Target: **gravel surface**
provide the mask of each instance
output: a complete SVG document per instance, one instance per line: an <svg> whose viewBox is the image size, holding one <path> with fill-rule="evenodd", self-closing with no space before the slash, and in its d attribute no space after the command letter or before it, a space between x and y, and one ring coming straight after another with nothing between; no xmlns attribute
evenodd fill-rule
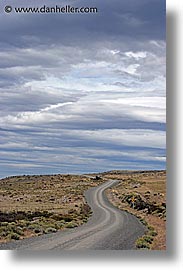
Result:
<svg viewBox="0 0 183 275"><path fill-rule="evenodd" d="M110 180L97 187L91 188L85 192L85 196L88 203L91 207L93 212L92 216L87 223L79 227L73 229L69 229L55 233L30 238L22 240L15 241L0 245L0 250L64 250L62 249L71 250L91 249L100 250L128 250L135 249L135 240L139 237L143 235L146 229L145 228L136 217L124 211L119 210L112 205L110 203L105 195L105 190L113 185L117 184L118 180Z"/></svg>

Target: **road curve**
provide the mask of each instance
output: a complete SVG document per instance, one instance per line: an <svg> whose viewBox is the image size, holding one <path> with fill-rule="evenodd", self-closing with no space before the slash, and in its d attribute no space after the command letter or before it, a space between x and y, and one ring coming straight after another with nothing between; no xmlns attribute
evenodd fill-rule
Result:
<svg viewBox="0 0 183 275"><path fill-rule="evenodd" d="M91 188L85 192L85 197L93 212L92 216L87 223L79 227L73 229L69 229L55 233L33 237L27 239L15 241L4 244L0 244L0 249L17 250L64 250L62 249L71 250L85 249L106 250L126 250L135 249L134 243L137 238L144 234L145 228L136 217L126 212L120 210L112 206L105 195L105 190L113 185L117 184L117 180L110 180L97 187Z"/></svg>

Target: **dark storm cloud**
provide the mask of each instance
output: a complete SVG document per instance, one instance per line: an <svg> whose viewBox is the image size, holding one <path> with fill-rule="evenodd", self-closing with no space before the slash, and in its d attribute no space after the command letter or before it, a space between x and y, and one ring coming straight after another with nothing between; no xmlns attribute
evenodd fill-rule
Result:
<svg viewBox="0 0 183 275"><path fill-rule="evenodd" d="M66 14L6 14L1 11L0 28L1 36L1 42L9 44L16 47L23 47L28 45L32 45L50 43L55 43L70 44L74 43L87 45L92 39L96 42L111 40L115 38L115 40L132 39L130 38L143 40L152 39L157 40L165 39L165 1L154 0L126 1L116 0L112 1L106 0L108 1L69 1L61 2L57 0L51 1L44 1L40 0L38 5L38 1L29 1L25 5L25 1L8 1L8 5L12 5L13 7L24 6L39 6L46 5L51 6L68 4L76 6L96 6L99 11L97 14L74 14L70 15ZM3 0L1 4L1 10L7 1Z"/></svg>

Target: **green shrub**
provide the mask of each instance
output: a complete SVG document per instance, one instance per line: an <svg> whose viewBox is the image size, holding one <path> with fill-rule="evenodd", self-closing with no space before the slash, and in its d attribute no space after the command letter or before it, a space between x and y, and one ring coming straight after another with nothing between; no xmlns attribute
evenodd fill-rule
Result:
<svg viewBox="0 0 183 275"><path fill-rule="evenodd" d="M154 227L153 227L149 225L147 226L148 230L152 231L150 230L154 230Z"/></svg>
<svg viewBox="0 0 183 275"><path fill-rule="evenodd" d="M145 235L143 238L145 242L150 243L151 244L153 240L153 237L148 235Z"/></svg>
<svg viewBox="0 0 183 275"><path fill-rule="evenodd" d="M42 231L41 228L35 228L34 231L34 233L40 233Z"/></svg>
<svg viewBox="0 0 183 275"><path fill-rule="evenodd" d="M151 236L157 236L157 232L155 230L151 230L147 233Z"/></svg>
<svg viewBox="0 0 183 275"><path fill-rule="evenodd" d="M142 238L139 238L136 242L136 247L140 249L150 249L149 243L148 242L144 240L143 236Z"/></svg>
<svg viewBox="0 0 183 275"><path fill-rule="evenodd" d="M0 237L7 237L9 233L8 231L1 231L0 233Z"/></svg>
<svg viewBox="0 0 183 275"><path fill-rule="evenodd" d="M66 228L73 228L77 226L77 224L72 222L68 222L70 223L66 224Z"/></svg>
<svg viewBox="0 0 183 275"><path fill-rule="evenodd" d="M14 226L16 226L16 223L14 222L10 222L9 225Z"/></svg>
<svg viewBox="0 0 183 275"><path fill-rule="evenodd" d="M143 225L147 226L149 224L144 220L146 219L141 218L139 219Z"/></svg>
<svg viewBox="0 0 183 275"><path fill-rule="evenodd" d="M35 230L33 229L37 228L37 224L30 224L29 226L28 224L28 229Z"/></svg>
<svg viewBox="0 0 183 275"><path fill-rule="evenodd" d="M7 226L8 224L8 222L3 222L1 223L3 226Z"/></svg>
<svg viewBox="0 0 183 275"><path fill-rule="evenodd" d="M13 227L12 230L13 232L19 235L23 235L23 231L21 227Z"/></svg>
<svg viewBox="0 0 183 275"><path fill-rule="evenodd" d="M65 223L60 222L56 222L54 225L54 226L57 230L64 227Z"/></svg>
<svg viewBox="0 0 183 275"><path fill-rule="evenodd" d="M49 233L55 233L57 231L56 228L52 227L49 227L45 229L44 232L44 233L48 234Z"/></svg>
<svg viewBox="0 0 183 275"><path fill-rule="evenodd" d="M20 235L16 233L12 232L10 233L9 233L8 237L11 239L15 240L19 240L20 239Z"/></svg>

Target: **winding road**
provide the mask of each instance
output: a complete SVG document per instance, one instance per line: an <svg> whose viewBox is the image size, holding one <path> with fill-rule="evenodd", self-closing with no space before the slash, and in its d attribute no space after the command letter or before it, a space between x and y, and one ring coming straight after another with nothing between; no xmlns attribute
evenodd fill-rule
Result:
<svg viewBox="0 0 183 275"><path fill-rule="evenodd" d="M139 237L143 235L146 229L138 219L132 215L116 208L109 202L105 194L105 190L118 183L116 180L110 180L97 187L91 188L85 192L85 196L88 203L92 209L93 213L91 217L87 223L79 227L73 229L69 229L55 233L30 238L7 243L5 244L0 244L0 249L15 250L64 250L62 249L71 250L85 249L106 250L128 250L135 249L135 240Z"/></svg>

